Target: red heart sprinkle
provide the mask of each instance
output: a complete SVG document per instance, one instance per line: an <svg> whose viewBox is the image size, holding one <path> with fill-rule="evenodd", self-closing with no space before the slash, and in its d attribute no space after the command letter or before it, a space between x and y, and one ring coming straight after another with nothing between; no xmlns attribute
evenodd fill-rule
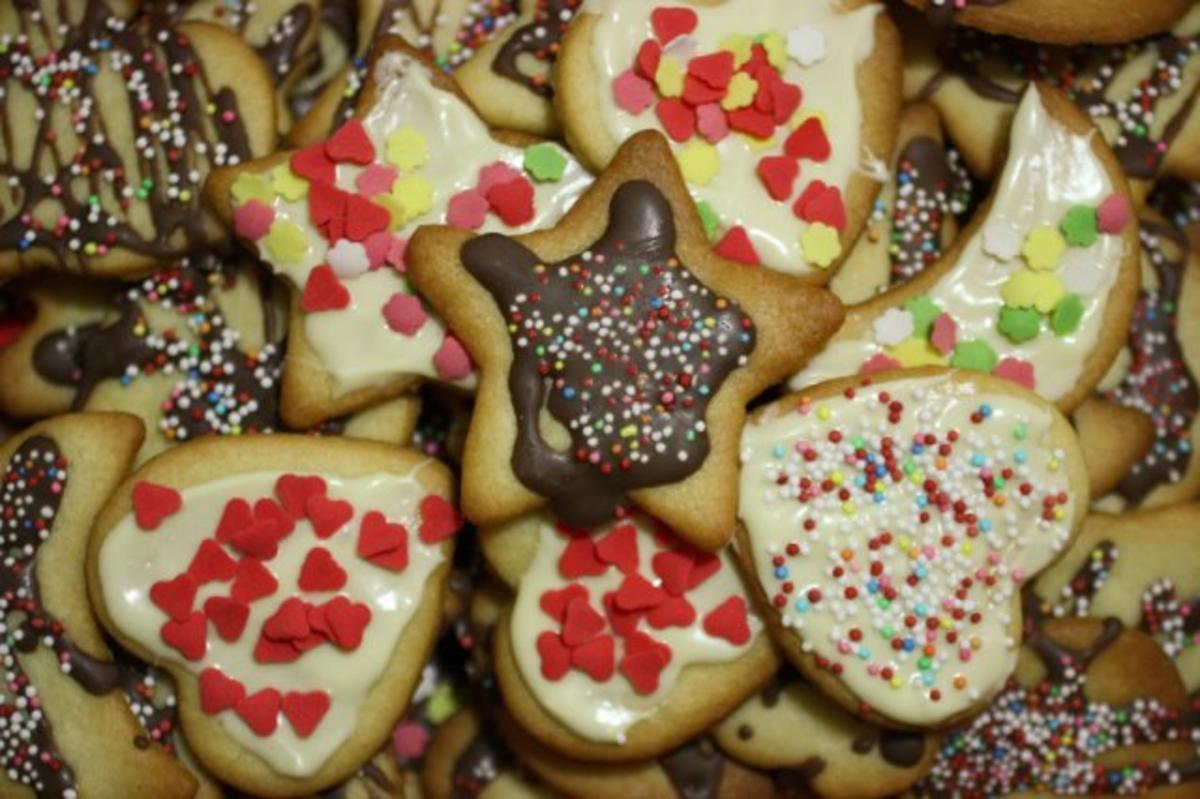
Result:
<svg viewBox="0 0 1200 799"><path fill-rule="evenodd" d="M196 661L202 658L207 648L206 618L203 613L196 611L182 621L170 620L163 624L160 630L160 636L163 642L180 652L187 660Z"/></svg>
<svg viewBox="0 0 1200 799"><path fill-rule="evenodd" d="M248 502L241 498L234 498L227 502L215 532L216 538L222 542L231 542L235 533L243 529L253 523L253 512Z"/></svg>
<svg viewBox="0 0 1200 799"><path fill-rule="evenodd" d="M226 675L216 667L207 667L200 672L198 680L200 692L201 710L207 714L212 715L232 708L245 697L245 686L239 681Z"/></svg>
<svg viewBox="0 0 1200 799"><path fill-rule="evenodd" d="M231 545L244 555L261 560L268 560L274 558L278 552L278 543L282 537L278 527L274 522L263 519L256 519L250 526L233 534Z"/></svg>
<svg viewBox="0 0 1200 799"><path fill-rule="evenodd" d="M636 74L649 81L654 81L661 61L662 47L656 42L652 40L646 40L641 46L636 57L635 70Z"/></svg>
<svg viewBox="0 0 1200 799"><path fill-rule="evenodd" d="M797 200L793 205L793 212L796 217L801 219L805 218L807 206L819 196L825 192L827 185L822 181L817 179L810 182L805 186Z"/></svg>
<svg viewBox="0 0 1200 799"><path fill-rule="evenodd" d="M556 633L546 631L539 635L536 642L537 650L541 659L541 671L544 677L551 681L558 681L570 670L571 652Z"/></svg>
<svg viewBox="0 0 1200 799"><path fill-rule="evenodd" d="M623 524L610 532L597 542L595 548L595 554L602 561L617 566L624 574L631 574L637 571L639 563L636 528L630 524Z"/></svg>
<svg viewBox="0 0 1200 799"><path fill-rule="evenodd" d="M693 560L682 552L669 551L655 554L652 560L652 569L662 580L662 587L670 594L675 597L682 596L688 589L689 580L693 566Z"/></svg>
<svg viewBox="0 0 1200 799"><path fill-rule="evenodd" d="M663 662L660 655L653 651L642 651L631 654L626 654L622 659L620 665L621 672L628 680L636 692L641 695L651 695L658 689L661 672L668 665Z"/></svg>
<svg viewBox="0 0 1200 799"><path fill-rule="evenodd" d="M349 501L331 499L323 494L309 495L306 506L306 512L312 523L315 535L322 540L329 538L344 527L354 516L354 507Z"/></svg>
<svg viewBox="0 0 1200 799"><path fill-rule="evenodd" d="M735 62L733 53L726 51L719 51L712 54L693 58L689 63L687 69L687 74L696 78L712 88L723 90L727 88L734 74L735 68Z"/></svg>
<svg viewBox="0 0 1200 799"><path fill-rule="evenodd" d="M653 10L651 16L651 22L656 36L663 45L667 45L676 38L690 34L695 30L698 24L698 16L694 10L684 7L661 7Z"/></svg>
<svg viewBox="0 0 1200 799"><path fill-rule="evenodd" d="M570 538L558 562L558 566L561 576L568 580L573 580L585 576L596 576L604 574L608 569L608 565L600 561L597 557L594 544L589 535Z"/></svg>
<svg viewBox="0 0 1200 799"><path fill-rule="evenodd" d="M220 596L212 596L204 602L203 609L206 616L213 624L219 637L223 640L231 643L237 641L241 636L245 628L250 610L247 604L228 597Z"/></svg>
<svg viewBox="0 0 1200 799"><path fill-rule="evenodd" d="M346 215L346 204L349 194L336 188L332 183L318 180L312 183L309 188L308 201L308 209L311 222L318 227L327 225L335 220L344 220Z"/></svg>
<svg viewBox="0 0 1200 799"><path fill-rule="evenodd" d="M255 520L266 520L272 522L278 527L281 537L288 535L295 529L295 518L279 503L268 497L264 497L257 500L253 507Z"/></svg>
<svg viewBox="0 0 1200 799"><path fill-rule="evenodd" d="M133 488L131 497L136 523L141 529L149 531L156 530L164 519L178 512L182 506L182 498L179 492L172 488L142 480L136 483Z"/></svg>
<svg viewBox="0 0 1200 799"><path fill-rule="evenodd" d="M765 140L771 137L775 128L775 121L772 115L764 113L752 107L747 107L732 111L727 115L730 127L735 130L746 134L752 137Z"/></svg>
<svg viewBox="0 0 1200 799"><path fill-rule="evenodd" d="M330 643L329 638L325 635L318 632L312 632L307 636L289 642L291 647L296 651L298 656L316 647L326 643Z"/></svg>
<svg viewBox="0 0 1200 799"><path fill-rule="evenodd" d="M243 698L237 704L235 709L237 714L255 734L264 737L271 735L277 727L281 701L280 692L273 688L266 688Z"/></svg>
<svg viewBox="0 0 1200 799"><path fill-rule="evenodd" d="M650 626L656 629L664 629L670 627L688 627L696 620L696 612L692 604L685 597L671 597L663 603L649 611L647 615L647 621Z"/></svg>
<svg viewBox="0 0 1200 799"><path fill-rule="evenodd" d="M149 592L149 597L154 604L166 613L168 617L175 621L180 622L186 621L191 614L198 586L195 580L188 573L182 573L170 580L157 582L152 585Z"/></svg>
<svg viewBox="0 0 1200 799"><path fill-rule="evenodd" d="M319 265L310 272L301 297L301 309L308 313L315 313L346 309L350 303L350 292L342 285L332 267L325 265Z"/></svg>
<svg viewBox="0 0 1200 799"><path fill-rule="evenodd" d="M756 267L761 265L761 260L745 228L739 225L732 228L725 234L714 249L722 257L728 260L748 266Z"/></svg>
<svg viewBox="0 0 1200 799"><path fill-rule="evenodd" d="M230 580L234 577L236 570L236 564L220 544L211 539L205 539L201 543L188 567L187 572L198 585L216 581L222 582Z"/></svg>
<svg viewBox="0 0 1200 799"><path fill-rule="evenodd" d="M807 119L791 134L785 143L784 149L789 156L799 159L807 159L819 162L827 161L831 154L831 146L820 119L814 116Z"/></svg>
<svg viewBox="0 0 1200 799"><path fill-rule="evenodd" d="M820 222L841 231L847 227L847 218L840 191L836 186L831 186L811 197L803 208L800 217L806 221L814 223Z"/></svg>
<svg viewBox="0 0 1200 799"><path fill-rule="evenodd" d="M703 630L711 636L724 639L737 646L745 645L750 639L751 633L747 618L747 612L745 600L738 596L731 596L720 605L705 616L703 622Z"/></svg>
<svg viewBox="0 0 1200 799"><path fill-rule="evenodd" d="M362 165L371 164L375 158L375 149L367 134L364 126L358 118L351 118L328 139L325 144L326 155L335 162L347 161Z"/></svg>
<svg viewBox="0 0 1200 799"><path fill-rule="evenodd" d="M578 583L572 583L560 590L546 590L539 599L539 606L548 616L561 623L564 618L567 605L574 599L581 599L586 602L589 600L589 593L586 587Z"/></svg>
<svg viewBox="0 0 1200 799"><path fill-rule="evenodd" d="M758 175L772 199L782 202L790 198L793 192L795 181L799 174L799 164L795 159L785 156L768 156L760 159L757 170Z"/></svg>
<svg viewBox="0 0 1200 799"><path fill-rule="evenodd" d="M274 641L261 634L252 653L255 661L263 664L282 663L289 663L298 660L302 653L294 644L296 642L282 641Z"/></svg>
<svg viewBox="0 0 1200 799"><path fill-rule="evenodd" d="M311 632L307 612L309 604L295 597L290 597L283 602L272 615L265 620L262 627L262 631L265 636L275 641L288 641L305 637Z"/></svg>
<svg viewBox="0 0 1200 799"><path fill-rule="evenodd" d="M308 621L310 626L314 633L322 636L328 639L332 639L332 633L325 616L325 609L323 605L310 605L308 609Z"/></svg>
<svg viewBox="0 0 1200 799"><path fill-rule="evenodd" d="M693 562L693 568L689 577L688 590L694 589L700 585L721 569L721 560L719 556L710 553L696 552L691 555Z"/></svg>
<svg viewBox="0 0 1200 799"><path fill-rule="evenodd" d="M672 658L672 652L669 646L654 639L644 632L639 631L631 634L624 639L625 651L627 655L649 652L654 653L665 665L669 664Z"/></svg>
<svg viewBox="0 0 1200 799"><path fill-rule="evenodd" d="M278 582L272 573L258 560L249 557L238 560L235 577L231 590L231 595L235 600L249 604L257 600L271 595L278 589Z"/></svg>
<svg viewBox="0 0 1200 799"><path fill-rule="evenodd" d="M346 224L345 231L346 237L355 242L362 242L372 235L387 230L391 220L390 212L384 207L358 195L349 195L346 201Z"/></svg>
<svg viewBox="0 0 1200 799"><path fill-rule="evenodd" d="M338 596L326 603L324 607L325 618L330 629L334 643L343 650L355 650L361 643L364 631L371 619L372 615L368 605L351 602L343 596Z"/></svg>
<svg viewBox="0 0 1200 799"><path fill-rule="evenodd" d="M616 604L619 609L625 611L649 609L663 603L667 599L667 595L662 589L655 586L639 574L633 574L625 577L617 592L616 599Z"/></svg>
<svg viewBox="0 0 1200 799"><path fill-rule="evenodd" d="M571 664L598 682L604 682L611 678L614 672L615 662L615 645L614 638L610 635L601 635L571 650Z"/></svg>
<svg viewBox="0 0 1200 799"><path fill-rule="evenodd" d="M617 592L611 591L604 595L603 602L607 618L615 633L621 636L627 636L635 631L639 621L644 614L644 611L624 611L619 608L616 603Z"/></svg>
<svg viewBox="0 0 1200 799"><path fill-rule="evenodd" d="M323 145L318 143L292 154L290 161L291 169L298 176L306 178L313 182L321 181L331 184L335 182L336 176L336 166L326 153Z"/></svg>
<svg viewBox="0 0 1200 799"><path fill-rule="evenodd" d="M534 187L524 177L493 185L485 195L492 209L508 227L515 227L526 224L534 219Z"/></svg>
<svg viewBox="0 0 1200 799"><path fill-rule="evenodd" d="M590 640L603 631L606 626L604 618L591 607L587 600L578 597L571 600L566 607L563 623L562 636L563 642L570 647L576 647Z"/></svg>
<svg viewBox="0 0 1200 799"><path fill-rule="evenodd" d="M697 116L695 110L679 99L673 98L661 99L657 104L655 111L660 122L667 133L674 141L682 143L687 141L695 134L697 123Z"/></svg>
<svg viewBox="0 0 1200 799"><path fill-rule="evenodd" d="M355 551L360 557L384 568L395 571L403 570L407 565L407 530L403 525L388 522L385 516L378 511L370 511L363 518Z"/></svg>
<svg viewBox="0 0 1200 799"><path fill-rule="evenodd" d="M781 126L788 122L793 116L801 105L803 95L800 87L781 79L770 82L770 89L772 100L774 121Z"/></svg>
<svg viewBox="0 0 1200 799"><path fill-rule="evenodd" d="M314 495L322 495L326 493L327 487L325 480L319 476L313 475L302 476L294 474L286 474L279 477L275 484L275 493L285 510L294 518L300 518L305 515L307 500Z"/></svg>
<svg viewBox="0 0 1200 799"><path fill-rule="evenodd" d="M685 77L682 99L685 104L693 108L697 108L701 106L719 102L726 95L726 90L721 88L714 88L695 76L689 75Z"/></svg>
<svg viewBox="0 0 1200 799"><path fill-rule="evenodd" d="M331 702L329 694L323 691L313 691L311 692L290 692L284 695L282 702L282 711L298 735L303 738L310 736L317 727L329 709Z"/></svg>
<svg viewBox="0 0 1200 799"><path fill-rule="evenodd" d="M322 547L315 547L308 552L302 565L298 581L299 586L303 591L318 592L335 591L340 589L347 583L347 573L336 561L329 551Z"/></svg>
<svg viewBox="0 0 1200 799"><path fill-rule="evenodd" d="M436 544L444 541L454 536L462 526L464 520L451 503L437 495L431 494L424 497L421 501L419 507L422 519L419 534L420 539L427 544Z"/></svg>

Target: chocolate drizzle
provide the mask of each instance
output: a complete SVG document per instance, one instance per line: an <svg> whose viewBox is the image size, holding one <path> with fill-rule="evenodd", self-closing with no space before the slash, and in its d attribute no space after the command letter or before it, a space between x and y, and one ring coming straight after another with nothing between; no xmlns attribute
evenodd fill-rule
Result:
<svg viewBox="0 0 1200 799"><path fill-rule="evenodd" d="M532 58L549 65L556 60L560 43L583 0L536 0L537 8L531 21L516 30L500 49L492 63L492 70L497 74L521 85L547 99L553 98L553 87L544 73L530 73L521 69L521 57Z"/></svg>
<svg viewBox="0 0 1200 799"><path fill-rule="evenodd" d="M281 16L271 29L265 42L255 49L277 82L287 78L295 66L300 47L314 22L314 17L310 8L305 5L297 5ZM249 14L244 19L249 21Z"/></svg>
<svg viewBox="0 0 1200 799"><path fill-rule="evenodd" d="M676 233L672 208L661 192L647 181L629 181L612 197L608 230L589 250L549 266L515 240L497 233L474 238L463 246L461 257L466 269L491 293L512 330L514 356L508 382L518 426L512 461L516 475L528 488L548 498L554 514L571 525L594 526L611 518L631 490L681 481L701 467L710 449L704 416L709 402L729 375L746 361L756 342L753 324L733 302L716 296L689 272L674 252ZM544 439L540 416L543 407L568 430L572 444L567 451L556 450Z"/></svg>
<svg viewBox="0 0 1200 799"><path fill-rule="evenodd" d="M52 43L52 58L32 49L28 39L11 39L0 64L6 95L19 86L36 99L39 115L30 134L32 150L27 166L15 164L15 128L30 123L0 111L0 131L5 155L0 168L10 199L0 230L0 249L24 252L35 248L51 252L61 267L85 269L88 257L104 255L115 247L158 259L176 257L206 241L206 217L200 204L201 184L210 164L236 163L250 155L247 136L232 91L212 89L187 39L163 26L160 14L148 13L128 22L117 17L104 0L86 3L81 21L52 28L35 4L21 4L17 15L23 36ZM125 82L131 120L143 127L135 132L136 163L126 163L111 141L98 101L95 80L101 69L111 69ZM69 138L53 129L68 113L75 124ZM132 221L143 208L149 223ZM66 153L62 148L77 140L79 146ZM43 220L50 216L58 221L47 225ZM58 9L65 20L65 3Z"/></svg>
<svg viewBox="0 0 1200 799"><path fill-rule="evenodd" d="M682 746L661 758L659 762L675 789L679 799L715 799L719 794L726 758L708 738L700 738Z"/></svg>
<svg viewBox="0 0 1200 799"><path fill-rule="evenodd" d="M1171 226L1143 219L1141 226L1142 248L1157 277L1157 289L1139 293L1129 337L1129 348L1133 356L1127 375L1117 387L1105 393L1105 398L1146 413L1155 424L1155 440L1150 450L1121 481L1116 490L1131 505L1140 504L1156 487L1178 482L1186 471L1192 458L1191 432L1200 406L1200 389L1187 363L1178 334L1178 317L1184 277L1190 255L1187 237ZM1178 258L1169 257L1164 242L1181 254Z"/></svg>

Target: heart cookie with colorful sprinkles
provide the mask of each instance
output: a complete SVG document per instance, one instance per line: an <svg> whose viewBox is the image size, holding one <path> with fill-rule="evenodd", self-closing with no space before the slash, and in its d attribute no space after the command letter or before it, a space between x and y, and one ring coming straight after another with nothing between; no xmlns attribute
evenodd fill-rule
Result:
<svg viewBox="0 0 1200 799"><path fill-rule="evenodd" d="M999 691L1015 666L1021 631L1021 589L1068 548L1084 518L1089 499L1087 475L1073 428L1053 405L1008 381L964 371L924 369L835 381L786 398L756 411L742 434L738 553L775 640L808 680L843 706L877 724L918 730L947 728L979 711Z"/></svg>
<svg viewBox="0 0 1200 799"><path fill-rule="evenodd" d="M422 227L409 244L410 273L416 285L459 334L483 373L463 459L463 510L478 525L498 524L548 505L557 517L577 527L603 524L630 501L662 520L695 546L715 550L732 538L737 437L748 401L784 376L790 363L804 363L841 322L841 305L829 293L774 272L748 269L719 257L710 247L701 221L663 136L646 131L627 142L609 167L556 228L516 237L494 234L478 236L444 227Z"/></svg>
<svg viewBox="0 0 1200 799"><path fill-rule="evenodd" d="M88 571L92 602L109 632L137 657L164 665L178 685L180 717L187 743L202 764L221 780L258 796L291 796L323 790L345 780L378 751L405 710L437 636L455 535L462 521L453 507L452 478L446 466L410 451L359 441L278 435L200 440L163 453L127 479L98 517L89 548Z"/></svg>

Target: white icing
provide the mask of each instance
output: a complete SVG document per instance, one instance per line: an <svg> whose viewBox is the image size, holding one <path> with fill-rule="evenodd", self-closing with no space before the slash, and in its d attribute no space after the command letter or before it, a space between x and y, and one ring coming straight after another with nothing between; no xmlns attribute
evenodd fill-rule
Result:
<svg viewBox="0 0 1200 799"><path fill-rule="evenodd" d="M1037 392L1053 402L1075 388L1087 356L1099 339L1111 289L1116 281L1126 249L1120 236L1102 234L1090 248L1070 248L1058 275L1074 258L1089 262L1095 274L1085 281L1078 280L1078 266L1067 272L1076 288L1095 288L1082 296L1084 316L1076 331L1059 337L1043 325L1042 333L1032 341L1014 345L995 328L1003 302L1000 291L1012 273L1025 266L1019 255L1000 261L995 256L1012 252L1012 242L1003 231L1007 227L1023 235L1041 224L1057 227L1070 207L1077 205L1097 206L1114 191L1103 163L1093 151L1091 135L1076 135L1050 116L1033 87L1024 96L1013 123L1008 163L995 189L994 200L982 230L967 242L957 262L926 294L957 322L958 340L981 339L990 344L1000 358L1016 357L1034 365ZM836 377L854 374L871 357L884 351L873 338L870 326L856 338L837 338L789 383L797 390Z"/></svg>
<svg viewBox="0 0 1200 799"><path fill-rule="evenodd" d="M809 225L793 215L792 204L804 184L819 179L846 192L851 176L859 169L863 112L856 88L857 66L873 53L876 16L883 6L871 5L843 14L834 0L727 0L715 6L692 6L699 16L699 26L689 38L699 44L699 54L715 52L726 37L737 32L752 36L776 31L782 37L802 26L812 32L803 34L809 53L814 53L814 33L831 43L824 55L805 66L791 59L782 77L802 89L801 117L809 110L821 114L833 151L826 163L803 161L795 198L788 202L772 201L756 174L758 162L765 155L778 154L791 128L786 125L777 131L775 147L766 148L735 133L716 145L722 168L707 186L690 186L696 201L707 201L718 214L724 227L744 226L764 264L779 271L808 275L818 270L805 262L799 238ZM649 16L661 4L653 0L586 0L581 12L598 15L593 36L593 57L601 88L597 116L616 141L623 141L640 130L662 129L652 108L635 117L620 109L611 90L613 79L633 66L640 45L654 35Z"/></svg>
<svg viewBox="0 0 1200 799"><path fill-rule="evenodd" d="M779 611L783 622L803 637L805 649L842 665L841 681L858 697L893 720L919 725L939 723L973 706L999 689L1015 666L1019 644L1008 633L1021 585L1047 565L1068 542L1080 509L1071 495L1059 519L1042 519L1044 496L1071 491L1065 455L1050 448L1053 414L1028 400L984 391L946 377L898 380L859 389L855 400L840 395L815 402L806 412L776 413L747 426L743 434L739 514L747 529L758 576L772 602L789 579L795 588ZM895 441L900 480L884 475L877 499L857 482L866 469L854 452L880 453L882 435ZM930 478L978 519L976 535L925 499L925 480ZM945 442L951 429L960 437L940 470L935 447L919 453L910 448L916 434L932 432ZM928 634L923 621L936 613L939 619L930 683L917 666ZM920 622L913 630L914 652L895 651L883 630L892 624L894 636L907 634L904 617L915 613ZM1006 467L1014 472L998 492L1006 494L1003 506L985 496L981 469L1000 475ZM900 422L893 425L877 395L884 390L905 407ZM806 477L817 485L833 479L835 490L801 500L799 484ZM983 616L979 623L953 620L947 601ZM899 591L889 608L878 605L884 579ZM894 544L871 550L868 542L888 531ZM987 403L992 415L980 426L969 417ZM898 686L868 672L893 668ZM957 646L969 646L972 635L980 641L965 662ZM810 588L821 590L820 601L804 606ZM975 580L963 597L954 596L967 576ZM927 573L914 587L905 581L920 568ZM776 573L776 555L784 555L785 574ZM810 446L818 456L808 461L799 453ZM864 633L860 643L851 641L854 627ZM879 575L869 571L874 560L883 563ZM945 642L949 629L960 637L957 643ZM833 429L843 436L838 444L828 440ZM841 579L830 574L834 567L845 568ZM792 542L801 548L795 556L786 551ZM995 586L986 588L983 577L994 576ZM1021 483L1033 486L1028 496L1021 493ZM806 519L817 522L813 531L804 529ZM844 595L850 586L859 592L857 598ZM968 681L960 688L953 683L960 675ZM929 522L918 519L923 509L929 512ZM850 491L848 500L839 495L842 486ZM939 701L929 699L935 689L942 695Z"/></svg>
<svg viewBox="0 0 1200 799"><path fill-rule="evenodd" d="M424 545L417 534L421 520L417 504L426 494L414 471L407 475L381 474L351 479L326 478L330 498L351 500L356 513L351 521L326 541L316 537L307 518L297 521L295 530L281 542L277 557L263 563L280 583L276 593L252 603L249 618L240 640L227 644L209 623L207 652L199 662L187 661L159 637L167 615L148 598L151 586L185 571L202 541L212 536L229 499L274 496L274 484L283 471L240 474L183 490L183 510L165 520L154 532L142 532L130 514L115 526L100 549L98 564L106 611L122 631L162 661L175 663L196 675L210 665L243 682L248 695L270 686L281 691L327 691L332 699L329 710L310 738L299 737L281 713L276 731L265 738L256 734L231 709L213 717L233 740L281 774L300 778L317 772L358 726L359 708L382 675L400 637L415 612L429 574L445 559L440 547ZM369 606L372 615L359 648L346 652L327 644L314 648L292 663L258 664L251 655L263 623L289 596L320 604L339 593ZM399 573L380 568L358 557L355 552L362 516L374 509L408 529L409 566ZM340 592L302 593L296 585L304 558L313 546L326 547L349 577ZM230 582L212 582L201 587L193 606L199 610L210 596L229 596ZM227 548L236 561L239 554Z"/></svg>

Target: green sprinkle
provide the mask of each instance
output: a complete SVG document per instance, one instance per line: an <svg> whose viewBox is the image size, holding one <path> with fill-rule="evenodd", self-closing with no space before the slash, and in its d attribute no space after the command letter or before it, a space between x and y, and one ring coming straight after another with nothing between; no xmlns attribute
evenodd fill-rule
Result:
<svg viewBox="0 0 1200 799"><path fill-rule="evenodd" d="M1064 296L1054 310L1050 320L1052 329L1056 335L1063 336L1073 332L1077 329L1082 319L1084 308L1081 298L1076 293L1071 293Z"/></svg>
<svg viewBox="0 0 1200 799"><path fill-rule="evenodd" d="M1000 333L1014 343L1022 343L1036 338L1040 332L1041 314L1032 308L1019 308L1003 307L1000 312L997 328Z"/></svg>
<svg viewBox="0 0 1200 799"><path fill-rule="evenodd" d="M697 205L697 209L701 218L706 234L710 240L715 240L718 230L720 222L720 218L717 213L707 201L700 201Z"/></svg>
<svg viewBox="0 0 1200 799"><path fill-rule="evenodd" d="M990 373L996 366L998 359L997 355L991 346L982 340L970 340L959 343L956 347L950 362L951 367L981 372Z"/></svg>
<svg viewBox="0 0 1200 799"><path fill-rule="evenodd" d="M1015 440L1020 441L1024 440L1028 434L1027 428L1024 424L1020 423L1013 428L1012 435Z"/></svg>
<svg viewBox="0 0 1200 799"><path fill-rule="evenodd" d="M921 338L927 337L934 322L942 313L941 308L931 299L925 295L919 295L906 301L904 305L905 310L909 311L913 318L914 330L914 337Z"/></svg>
<svg viewBox="0 0 1200 799"><path fill-rule="evenodd" d="M1076 205L1069 209L1062 222L1061 229L1069 245L1079 247L1089 247L1098 239L1098 220L1095 208L1087 205Z"/></svg>
<svg viewBox="0 0 1200 799"><path fill-rule="evenodd" d="M525 170L538 182L556 182L563 178L568 164L567 157L558 146L552 143L544 142L529 147L525 150L524 163Z"/></svg>

